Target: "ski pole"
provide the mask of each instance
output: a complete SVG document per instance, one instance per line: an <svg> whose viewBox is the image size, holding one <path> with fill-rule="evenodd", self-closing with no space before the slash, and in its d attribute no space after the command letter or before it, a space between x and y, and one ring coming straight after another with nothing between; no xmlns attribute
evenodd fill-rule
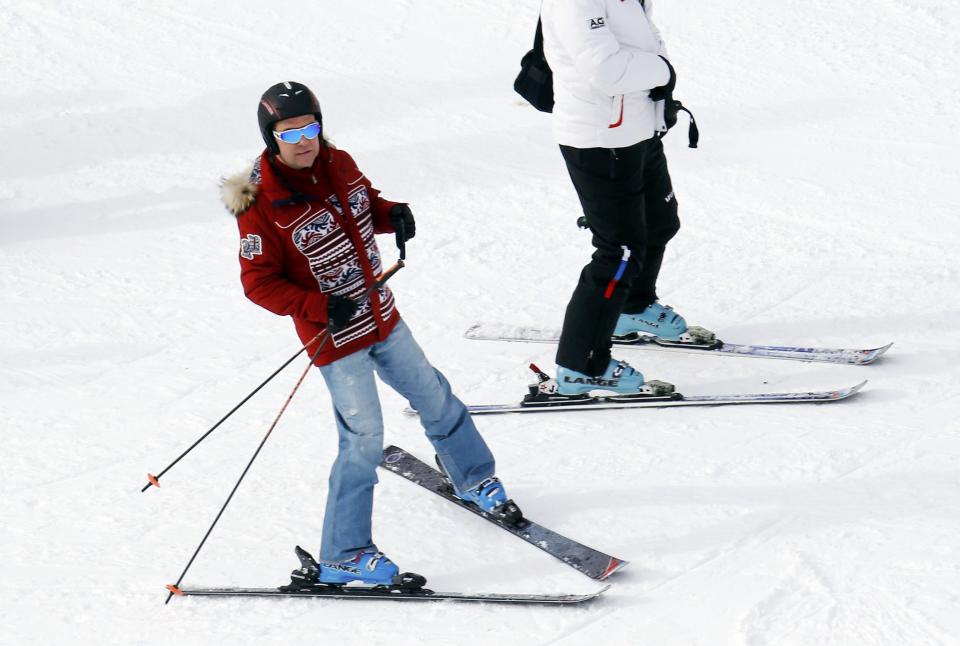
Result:
<svg viewBox="0 0 960 646"><path fill-rule="evenodd" d="M367 296L375 290L381 287L394 275L402 268L406 266L403 258L401 258L385 272L381 276L367 291Z"/></svg>
<svg viewBox="0 0 960 646"><path fill-rule="evenodd" d="M313 364L313 362L331 337L328 333L322 341L291 392L259 445L234 486L223 505L181 574L176 583L165 586L170 591L164 605L168 604L174 594L181 594L179 585L207 540L249 470L282 416L296 392L304 380Z"/></svg>
<svg viewBox="0 0 960 646"><path fill-rule="evenodd" d="M292 356L234 407L206 432L166 467L156 475L148 473L148 482L140 491L145 492L149 487L153 486L160 487L159 479L189 453L234 413L291 363L312 344L316 342L323 332L321 332Z"/></svg>
<svg viewBox="0 0 960 646"><path fill-rule="evenodd" d="M165 587L170 591L164 605L168 604L173 595L181 593L179 586L194 561L218 522L235 493L285 411L296 392L304 380L314 362L331 336L328 332L317 349L311 357L309 362L284 404L248 463L210 526L176 582ZM401 259L396 264L382 274L380 278L367 290L366 295L381 287L398 271L406 265Z"/></svg>
<svg viewBox="0 0 960 646"><path fill-rule="evenodd" d="M406 240L405 231L405 225L402 219L399 222L399 228L396 232L396 243L399 250L399 259L401 263L405 260L406 255L405 244Z"/></svg>
<svg viewBox="0 0 960 646"><path fill-rule="evenodd" d="M141 489L142 493L152 486L160 487L159 479L188 454L252 397L283 370L311 345L316 342L326 331L322 331L300 349L263 382L252 391L197 440L161 471L156 475L148 473L148 483ZM381 287L400 269L405 266L403 258L380 276L366 292L368 296L376 289ZM401 256L405 255L401 250Z"/></svg>

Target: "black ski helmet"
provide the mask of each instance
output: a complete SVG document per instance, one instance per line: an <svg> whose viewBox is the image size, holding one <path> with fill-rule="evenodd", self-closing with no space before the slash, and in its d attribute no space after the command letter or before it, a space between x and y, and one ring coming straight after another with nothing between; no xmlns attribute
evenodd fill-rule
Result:
<svg viewBox="0 0 960 646"><path fill-rule="evenodd" d="M261 97L258 109L258 115L259 127L264 141L269 151L273 154L279 154L279 147L273 133L273 125L277 122L285 119L308 114L313 114L322 127L322 116L318 100L312 91L306 86L300 83L291 81L276 84L267 89Z"/></svg>

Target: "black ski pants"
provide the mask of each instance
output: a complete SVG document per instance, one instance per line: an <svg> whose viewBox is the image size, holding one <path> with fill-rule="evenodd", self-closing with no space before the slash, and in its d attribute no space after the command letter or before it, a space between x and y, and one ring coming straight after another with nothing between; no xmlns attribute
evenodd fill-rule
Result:
<svg viewBox="0 0 960 646"><path fill-rule="evenodd" d="M599 148L582 149L560 146L570 177L579 197L596 249L590 262L583 269L566 311L556 359L558 365L594 376L602 375L610 360L611 337L621 312L639 313L656 299L656 283L667 242L676 234L680 226L676 199L674 195L661 139L655 137L626 148L611 149ZM624 246L631 252L623 277L610 288L624 255Z"/></svg>

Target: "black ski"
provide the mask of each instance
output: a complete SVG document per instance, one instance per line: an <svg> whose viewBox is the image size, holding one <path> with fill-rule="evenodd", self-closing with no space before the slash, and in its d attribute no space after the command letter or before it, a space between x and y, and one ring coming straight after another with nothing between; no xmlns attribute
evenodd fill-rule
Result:
<svg viewBox="0 0 960 646"><path fill-rule="evenodd" d="M504 523L470 503L463 501L455 496L449 483L442 473L398 447L389 445L384 451L380 466L401 476L486 519L568 564L575 569L594 579L602 580L628 564L626 560L619 559L579 543L542 526L526 518L522 518L515 524Z"/></svg>

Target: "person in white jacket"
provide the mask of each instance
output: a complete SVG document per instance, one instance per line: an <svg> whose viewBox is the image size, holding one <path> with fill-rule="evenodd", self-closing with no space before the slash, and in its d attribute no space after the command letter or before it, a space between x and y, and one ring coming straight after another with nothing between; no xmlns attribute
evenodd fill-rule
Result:
<svg viewBox="0 0 960 646"><path fill-rule="evenodd" d="M553 72L553 131L582 206L595 250L590 263L585 266L567 308L557 354L558 376L540 385L543 392L576 396L596 389L625 394L670 392L673 385L646 381L639 371L611 357L611 336L655 336L665 341L692 342L683 318L657 301L656 283L666 244L680 228L677 206L660 137L668 129L664 119L664 99L670 100L676 77L659 32L650 19L653 0L543 0L541 12L544 54Z"/></svg>

